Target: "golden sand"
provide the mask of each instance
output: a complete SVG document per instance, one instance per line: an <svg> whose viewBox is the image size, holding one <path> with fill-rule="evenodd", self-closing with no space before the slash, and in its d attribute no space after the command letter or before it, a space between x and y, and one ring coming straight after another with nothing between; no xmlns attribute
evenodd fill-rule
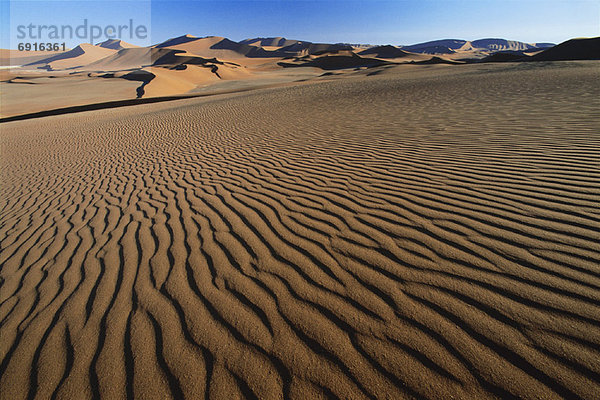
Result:
<svg viewBox="0 0 600 400"><path fill-rule="evenodd" d="M417 398L593 398L600 393L600 137L597 62L392 68L295 86L2 123L0 135L0 393L1 399L172 398L200 399Z"/></svg>

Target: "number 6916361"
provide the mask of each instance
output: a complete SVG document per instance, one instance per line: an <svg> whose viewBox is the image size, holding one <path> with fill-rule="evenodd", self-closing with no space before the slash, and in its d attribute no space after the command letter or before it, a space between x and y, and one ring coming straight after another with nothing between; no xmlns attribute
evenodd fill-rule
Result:
<svg viewBox="0 0 600 400"><path fill-rule="evenodd" d="M28 42L23 43L18 43L18 50L21 51L62 51L66 50L66 46L64 42L63 43L39 42L41 43L35 42L32 43Z"/></svg>

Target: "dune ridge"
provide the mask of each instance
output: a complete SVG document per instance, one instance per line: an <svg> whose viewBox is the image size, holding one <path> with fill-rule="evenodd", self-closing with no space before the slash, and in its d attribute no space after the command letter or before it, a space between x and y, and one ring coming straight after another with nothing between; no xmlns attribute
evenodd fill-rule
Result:
<svg viewBox="0 0 600 400"><path fill-rule="evenodd" d="M600 284L598 230L600 222L597 111L599 107L596 65L586 63L546 68L528 63L526 69L473 65L439 74L436 65L413 76L402 71L236 94L3 123L1 133L0 218L0 397L13 399L120 398L300 399L429 398L593 398L600 390Z"/></svg>
<svg viewBox="0 0 600 400"><path fill-rule="evenodd" d="M402 46L401 48L411 52L430 54L451 54L455 52L466 51L527 51L545 49L555 45L552 43L526 43L518 41L495 38L486 38L470 41L459 39L447 39L437 40L410 45Z"/></svg>
<svg viewBox="0 0 600 400"><path fill-rule="evenodd" d="M123 41L119 39L107 39L107 40L96 45L96 46L116 50L121 50L125 48L135 48L140 47Z"/></svg>
<svg viewBox="0 0 600 400"><path fill-rule="evenodd" d="M408 52L403 51L396 47L391 45L387 45L383 46L376 46L363 50L358 53L360 55L370 55L375 57L384 58L401 58L409 56Z"/></svg>

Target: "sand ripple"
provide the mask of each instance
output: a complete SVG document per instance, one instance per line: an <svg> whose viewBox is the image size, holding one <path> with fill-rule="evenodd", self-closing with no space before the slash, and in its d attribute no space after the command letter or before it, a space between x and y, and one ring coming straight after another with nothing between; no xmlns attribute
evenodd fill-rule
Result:
<svg viewBox="0 0 600 400"><path fill-rule="evenodd" d="M0 397L8 399L112 398L343 398L586 398L600 394L600 186L597 64L584 63L568 66L487 66L495 72L479 73L480 66L467 66L450 75L413 78L400 72L226 96L99 111L2 124L0 192Z"/></svg>

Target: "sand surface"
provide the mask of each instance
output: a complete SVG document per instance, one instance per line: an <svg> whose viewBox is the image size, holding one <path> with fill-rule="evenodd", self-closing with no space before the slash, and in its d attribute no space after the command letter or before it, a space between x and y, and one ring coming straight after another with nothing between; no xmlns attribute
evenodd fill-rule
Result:
<svg viewBox="0 0 600 400"><path fill-rule="evenodd" d="M600 144L598 63L592 62L507 65L427 66L388 69L303 85L2 123L0 134L0 399L238 398L263 399L539 398L596 398L600 390Z"/></svg>
<svg viewBox="0 0 600 400"><path fill-rule="evenodd" d="M65 107L83 105L107 101L113 101L136 98L136 89L140 86L140 82L121 79L114 79L94 78L83 75L65 76L57 78L41 76L13 78L10 82L0 82L0 116L4 117L36 112Z"/></svg>

